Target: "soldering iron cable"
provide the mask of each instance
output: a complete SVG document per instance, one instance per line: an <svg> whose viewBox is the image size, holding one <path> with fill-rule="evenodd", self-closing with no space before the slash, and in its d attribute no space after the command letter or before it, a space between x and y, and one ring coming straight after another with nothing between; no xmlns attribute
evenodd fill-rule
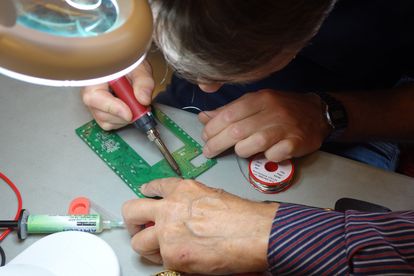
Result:
<svg viewBox="0 0 414 276"><path fill-rule="evenodd" d="M5 175L4 174L0 172L0 178L7 183L14 192L17 198L18 204L18 206L17 211L14 219L17 220L19 217L20 213L22 209L22 203L23 205L22 198L20 192L13 182ZM6 229L0 236L0 242L13 230L11 229Z"/></svg>

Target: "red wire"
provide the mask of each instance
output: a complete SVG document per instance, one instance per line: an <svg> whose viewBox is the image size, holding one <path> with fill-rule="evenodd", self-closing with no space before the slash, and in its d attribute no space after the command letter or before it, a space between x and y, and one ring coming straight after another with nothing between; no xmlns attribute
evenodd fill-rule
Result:
<svg viewBox="0 0 414 276"><path fill-rule="evenodd" d="M18 208L14 219L17 220L19 217L22 207L22 198L20 192L17 187L13 184L13 182L2 173L0 171L0 178L4 180L10 187L14 192L16 195L18 203ZM5 230L0 236L0 241L1 241L14 229L8 228L10 229Z"/></svg>

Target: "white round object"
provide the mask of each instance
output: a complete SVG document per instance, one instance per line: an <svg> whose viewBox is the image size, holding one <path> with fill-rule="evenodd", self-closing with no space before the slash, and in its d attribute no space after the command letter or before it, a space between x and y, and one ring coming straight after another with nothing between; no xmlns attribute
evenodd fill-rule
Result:
<svg viewBox="0 0 414 276"><path fill-rule="evenodd" d="M13 259L5 266L0 268L0 275L9 276L26 276L30 275L55 276L84 276L97 275L120 276L120 267L119 262L113 250L105 241L93 234L76 231L68 231L51 234L37 241Z"/></svg>
<svg viewBox="0 0 414 276"><path fill-rule="evenodd" d="M1 267L0 268L0 275L5 276L57 276L56 274L52 273L48 270L47 269L32 265L24 264L8 264L8 265Z"/></svg>

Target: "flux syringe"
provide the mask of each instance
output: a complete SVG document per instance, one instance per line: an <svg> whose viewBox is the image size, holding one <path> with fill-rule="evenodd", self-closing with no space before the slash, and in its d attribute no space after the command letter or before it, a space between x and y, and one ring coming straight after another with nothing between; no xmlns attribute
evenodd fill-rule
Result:
<svg viewBox="0 0 414 276"><path fill-rule="evenodd" d="M0 221L0 228L10 228L17 229L18 238L22 240L26 239L29 234L46 234L65 231L79 231L93 233L101 233L102 231L114 228L125 228L123 220L111 220L103 219L100 214L72 215L35 215L31 214L26 210L24 209L20 213L19 220L4 220Z"/></svg>

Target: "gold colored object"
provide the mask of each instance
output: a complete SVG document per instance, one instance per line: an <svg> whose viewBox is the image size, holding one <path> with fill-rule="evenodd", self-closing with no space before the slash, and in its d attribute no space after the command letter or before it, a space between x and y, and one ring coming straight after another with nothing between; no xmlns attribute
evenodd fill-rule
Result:
<svg viewBox="0 0 414 276"><path fill-rule="evenodd" d="M165 271L160 272L154 275L155 276L185 276L179 272L169 270L165 270Z"/></svg>

